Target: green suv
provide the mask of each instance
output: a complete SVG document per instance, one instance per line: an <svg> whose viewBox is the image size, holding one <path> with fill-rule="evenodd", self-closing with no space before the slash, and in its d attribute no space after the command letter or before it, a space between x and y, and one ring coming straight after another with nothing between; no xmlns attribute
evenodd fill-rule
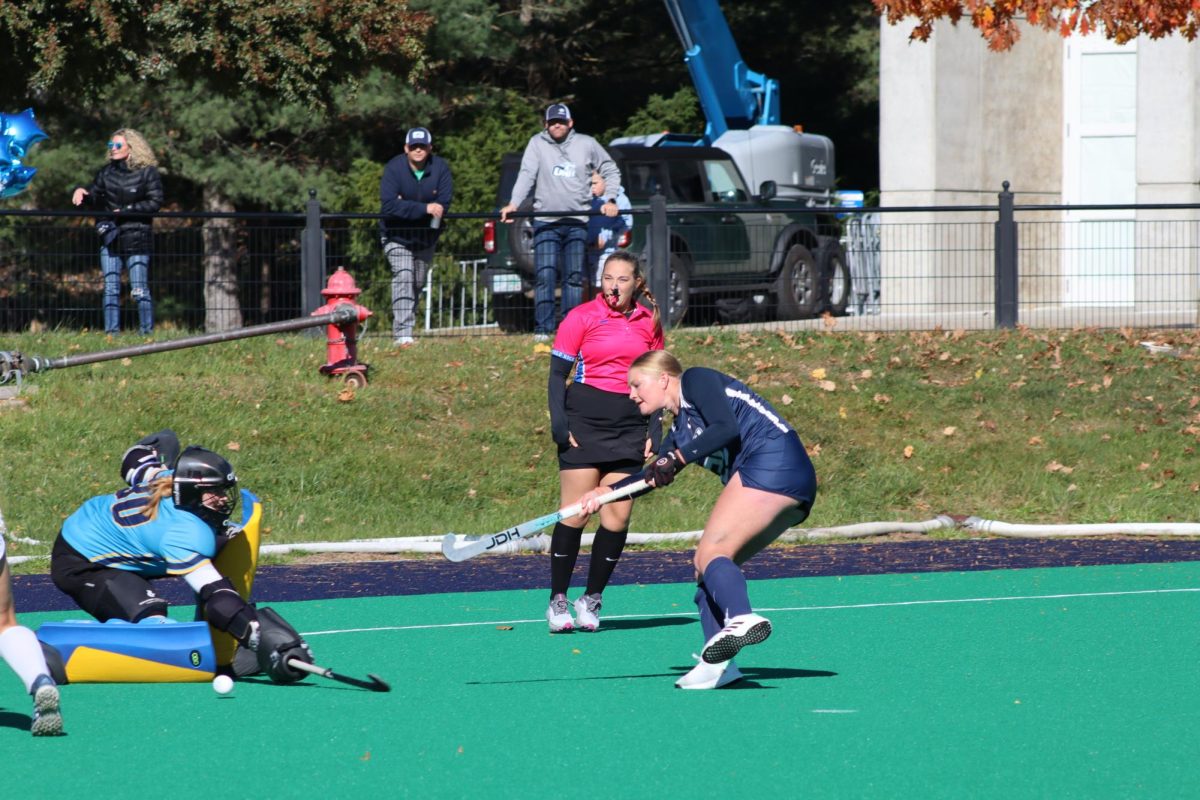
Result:
<svg viewBox="0 0 1200 800"><path fill-rule="evenodd" d="M773 317L782 320L809 318L826 313L844 315L851 293L850 274L839 238L840 226L831 208L817 205L808 197L776 197L777 186L769 180L752 196L733 159L721 149L701 147L651 147L621 144L608 149L621 172L624 189L635 211L648 210L651 196L660 191L666 198L670 248L669 296L662 306L670 309L670 322L736 322ZM522 217L510 225L488 220L484 230L484 251L489 255L483 279L492 293L495 319L504 331L532 331L534 271L532 218ZM631 237L623 246L641 255L648 266L650 214L635 213ZM496 207L507 203L522 159L519 153L504 156Z"/></svg>

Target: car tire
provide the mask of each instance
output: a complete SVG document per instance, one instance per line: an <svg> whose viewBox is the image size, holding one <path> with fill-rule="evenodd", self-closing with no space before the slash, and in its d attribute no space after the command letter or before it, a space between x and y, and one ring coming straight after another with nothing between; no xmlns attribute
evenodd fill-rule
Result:
<svg viewBox="0 0 1200 800"><path fill-rule="evenodd" d="M670 273L668 281L668 296L660 308L666 307L670 327L675 327L683 323L688 311L689 301L691 264L689 258L682 253L672 252L670 256Z"/></svg>
<svg viewBox="0 0 1200 800"><path fill-rule="evenodd" d="M521 293L493 295L493 316L500 330L507 333L526 333L532 331L534 326L533 303Z"/></svg>
<svg viewBox="0 0 1200 800"><path fill-rule="evenodd" d="M532 217L520 217L513 220L509 238L510 251L513 261L519 270L524 274L532 277L535 273L535 261L533 249L534 230ZM518 210L522 212L528 212L533 210L532 203L528 201L520 206Z"/></svg>
<svg viewBox="0 0 1200 800"><path fill-rule="evenodd" d="M775 284L777 319L782 320L790 320L815 317L820 311L822 304L821 283L818 278L817 263L809 249L801 244L793 244L785 255L783 265Z"/></svg>
<svg viewBox="0 0 1200 800"><path fill-rule="evenodd" d="M825 300L825 310L835 316L845 316L853 290L851 276L845 251L840 242L831 240L821 248L818 260L821 275L824 282L823 293Z"/></svg>

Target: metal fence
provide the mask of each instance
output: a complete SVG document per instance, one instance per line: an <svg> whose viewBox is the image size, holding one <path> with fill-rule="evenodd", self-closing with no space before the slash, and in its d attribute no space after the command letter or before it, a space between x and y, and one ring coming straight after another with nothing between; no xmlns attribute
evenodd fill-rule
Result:
<svg viewBox="0 0 1200 800"><path fill-rule="evenodd" d="M1017 205L1005 187L994 206L817 209L814 238L781 225L777 206L743 207L710 214L678 206L636 210L632 249L644 258L650 282L665 307L686 307L680 326L778 322L781 327L883 330L1013 327L1195 327L1200 320L1200 205L1080 206ZM324 302L319 292L337 266L348 268L363 292L358 301L376 313L366 336L391 336L391 275L382 254L376 216L326 213L313 197L301 214L159 214L155 222L150 284L158 329L188 331L271 322L305 315ZM101 329L103 286L93 217L70 212L0 211L0 331L52 328ZM419 300L417 335L494 334L524 330L524 321L511 315L512 302L532 304L532 293L492 296L492 287L522 285L514 276L532 257L520 223L503 230L492 214L456 214L447 219L431 275ZM136 331L136 308L122 292L122 328Z"/></svg>

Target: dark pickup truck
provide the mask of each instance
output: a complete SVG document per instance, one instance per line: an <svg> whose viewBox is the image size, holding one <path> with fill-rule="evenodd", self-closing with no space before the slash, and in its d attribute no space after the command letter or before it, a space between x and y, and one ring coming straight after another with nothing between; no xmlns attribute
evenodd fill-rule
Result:
<svg viewBox="0 0 1200 800"><path fill-rule="evenodd" d="M844 314L851 294L850 274L839 238L839 224L832 210L805 197L776 197L774 183L767 182L752 196L733 159L721 149L701 147L654 147L619 145L608 148L620 170L625 191L635 210L649 209L650 197L660 191L666 197L670 248L669 298L658 298L664 310L669 308L672 326L691 320L732 322L773 317L782 320L809 318L825 313ZM483 276L492 294L496 322L506 331L531 331L533 286L532 220L526 216L510 224L488 221L484 230L484 248L489 257ZM504 156L496 206L507 204L520 163L520 153ZM635 214L632 235L624 246L647 259L650 214Z"/></svg>

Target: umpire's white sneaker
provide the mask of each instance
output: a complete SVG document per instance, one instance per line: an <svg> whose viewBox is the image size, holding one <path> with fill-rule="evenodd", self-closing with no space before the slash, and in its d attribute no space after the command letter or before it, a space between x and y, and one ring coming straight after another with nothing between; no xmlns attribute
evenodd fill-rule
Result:
<svg viewBox="0 0 1200 800"><path fill-rule="evenodd" d="M600 625L598 614L602 606L602 594L584 594L574 602L576 624L581 630L594 631L598 629Z"/></svg>
<svg viewBox="0 0 1200 800"><path fill-rule="evenodd" d="M550 633L572 631L574 626L572 617L569 610L570 606L565 594L555 594L552 598L546 612Z"/></svg>
<svg viewBox="0 0 1200 800"><path fill-rule="evenodd" d="M765 618L752 612L730 618L723 629L712 637L706 644L701 653L701 659L709 664L718 664L731 660L744 646L761 643L771 635L771 622Z"/></svg>
<svg viewBox="0 0 1200 800"><path fill-rule="evenodd" d="M698 662L694 668L677 680L675 684L677 688L692 690L703 690L720 688L742 679L743 675L735 664L731 661L718 664L710 664L703 661L698 656L694 656Z"/></svg>

